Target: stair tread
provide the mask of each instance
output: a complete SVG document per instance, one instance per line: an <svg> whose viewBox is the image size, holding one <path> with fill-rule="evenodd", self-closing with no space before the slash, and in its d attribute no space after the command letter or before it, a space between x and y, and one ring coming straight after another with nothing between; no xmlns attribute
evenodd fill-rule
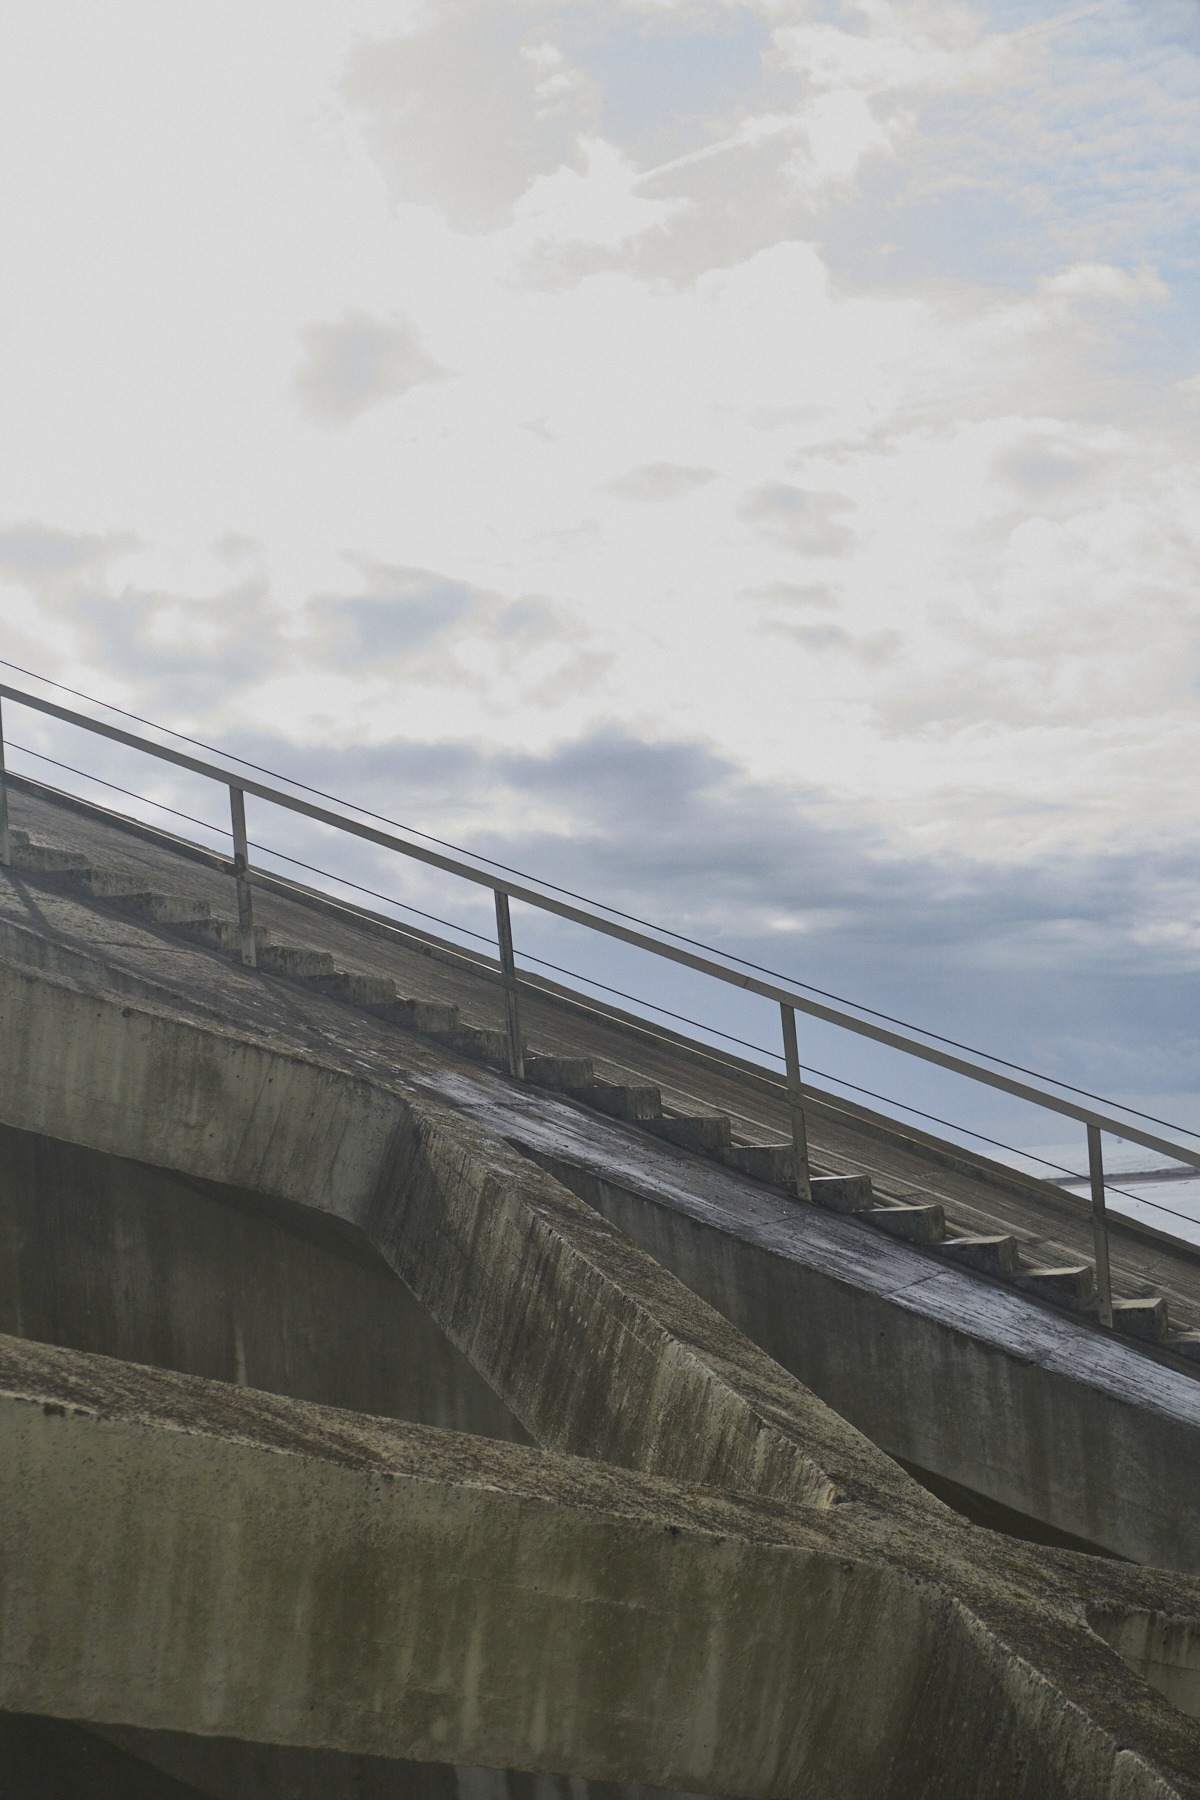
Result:
<svg viewBox="0 0 1200 1800"><path fill-rule="evenodd" d="M857 1215L889 1234L918 1244L933 1245L942 1242L945 1230L944 1208L940 1202L926 1202L876 1205L864 1209Z"/></svg>
<svg viewBox="0 0 1200 1800"><path fill-rule="evenodd" d="M980 1272L1002 1278L1011 1279L1019 1273L1017 1238L1011 1233L979 1234L958 1234L943 1239L939 1248L953 1261L959 1261Z"/></svg>
<svg viewBox="0 0 1200 1800"><path fill-rule="evenodd" d="M814 1203L827 1209L844 1213L852 1213L864 1210L876 1204L871 1178L865 1175L810 1175L809 1185L810 1197Z"/></svg>
<svg viewBox="0 0 1200 1800"><path fill-rule="evenodd" d="M728 1147L731 1127L728 1114L717 1112L686 1114L675 1112L644 1121L646 1128L655 1134L685 1148L722 1150Z"/></svg>

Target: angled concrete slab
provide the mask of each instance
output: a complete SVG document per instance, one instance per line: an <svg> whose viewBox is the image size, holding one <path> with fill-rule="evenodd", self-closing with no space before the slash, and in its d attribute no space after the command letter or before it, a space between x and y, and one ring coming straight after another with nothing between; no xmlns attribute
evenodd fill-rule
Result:
<svg viewBox="0 0 1200 1800"><path fill-rule="evenodd" d="M420 1178L403 1183L404 1157L429 1159L414 1121L444 1122L461 1145L478 1144L473 1170L508 1168L512 1183L533 1193L527 1161L503 1148L507 1138L546 1160L614 1222L890 1453L1076 1538L1146 1562L1200 1569L1200 1535L1192 1524L1191 1497L1200 1476L1200 1384L1073 1320L926 1259L915 1249L793 1205L728 1172L684 1158L614 1122L431 1053L410 1037L315 1001L289 1013L291 998L232 966L216 971L204 955L177 993L146 975L136 992L128 959L115 994L96 944L87 955L74 946L71 980L13 964L0 968L0 1115L22 1128L277 1198L362 1231L378 1251L402 1187L409 1212L389 1258L462 1345L494 1318L476 1299L466 1308L450 1258L469 1261L474 1225L464 1218L458 1238L431 1222L418 1240ZM480 1369L511 1406L499 1340ZM545 1408L524 1423L536 1437L548 1430ZM574 1215L575 1251L588 1243L582 1215ZM527 1304L524 1265L512 1306ZM563 1418L583 1417L560 1395ZM469 1182L461 1205L480 1203Z"/></svg>
<svg viewBox="0 0 1200 1800"><path fill-rule="evenodd" d="M0 1125L0 1332L356 1410L527 1443L528 1434L360 1231L324 1213Z"/></svg>
<svg viewBox="0 0 1200 1800"><path fill-rule="evenodd" d="M953 1795L1157 1797L1200 1793L1200 1727L1142 1682L1086 1623L1086 1604L1124 1605L1129 1574L1093 1560L1012 1547L986 1533L948 1532L905 1568L888 1517L862 1509L800 1509L695 1489L571 1458L355 1415L19 1341L0 1341L0 1597L0 1702L9 1710L387 1756L555 1771L744 1796ZM1190 1594L1190 1630L1200 1632L1200 1595Z"/></svg>

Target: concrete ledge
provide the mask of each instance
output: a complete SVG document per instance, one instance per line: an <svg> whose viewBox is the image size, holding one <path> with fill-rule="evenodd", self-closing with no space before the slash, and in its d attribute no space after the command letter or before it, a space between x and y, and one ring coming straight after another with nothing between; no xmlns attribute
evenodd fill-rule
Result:
<svg viewBox="0 0 1200 1800"><path fill-rule="evenodd" d="M1200 1386L1191 1378L1151 1363L1119 1340L922 1256L915 1247L858 1230L848 1221L747 1192L720 1172L689 1171L688 1180L648 1147L636 1156L564 1116L550 1123L525 1112L512 1133L572 1188L886 1452L1060 1532L1140 1562L1200 1572L1200 1536L1194 1528L1194 1497L1200 1478Z"/></svg>
<svg viewBox="0 0 1200 1800"><path fill-rule="evenodd" d="M889 1557L869 1516L796 1513L560 1457L352 1415L11 1340L0 1340L0 1704L12 1711L388 1756L573 1773L769 1800L794 1795L1005 1796L1005 1800L1158 1800L1200 1794L1200 1731L1089 1630L1067 1583L1083 1569L1103 1589L1106 1567L1071 1558L1009 1565L1007 1595L978 1567L971 1603L949 1591L963 1573L950 1558L907 1573Z"/></svg>

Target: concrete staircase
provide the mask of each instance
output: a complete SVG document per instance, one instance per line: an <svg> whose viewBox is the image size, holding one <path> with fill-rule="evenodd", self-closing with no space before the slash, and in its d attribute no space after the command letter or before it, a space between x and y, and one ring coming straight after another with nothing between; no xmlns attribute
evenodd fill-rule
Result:
<svg viewBox="0 0 1200 1800"><path fill-rule="evenodd" d="M902 1200L876 1194L869 1175L819 1171L810 1179L811 1202L909 1243L933 1255L1060 1308L1085 1315L1096 1311L1095 1273L1089 1262L1047 1266L1032 1262L1014 1234L977 1235L954 1227L939 1200ZM723 1112L691 1113L664 1107L659 1086L646 1082L615 1082L598 1078L591 1058L544 1054L528 1046L524 1059L526 1081L591 1109L640 1128L679 1149L718 1162L755 1181L796 1195L791 1143L735 1144L731 1117ZM303 945L277 942L265 929L255 927L256 966L264 973L301 984L503 1071L509 1070L506 1032L463 1020L457 1005L399 992L391 978L339 968L330 953ZM84 855L31 839L27 832L10 831L12 863L19 870L50 877L95 901L154 927L173 931L217 952L240 957L242 939L237 919L214 913L209 902L150 889L136 877L95 865ZM1151 1295L1113 1300L1114 1329L1200 1364L1200 1331L1172 1330L1164 1298Z"/></svg>

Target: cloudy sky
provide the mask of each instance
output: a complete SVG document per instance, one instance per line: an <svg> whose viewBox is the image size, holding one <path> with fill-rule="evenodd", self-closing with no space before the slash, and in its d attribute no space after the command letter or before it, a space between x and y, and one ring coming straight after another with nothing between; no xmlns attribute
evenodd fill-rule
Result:
<svg viewBox="0 0 1200 1800"><path fill-rule="evenodd" d="M1200 11L1195 0L1052 5L1049 0L727 0L254 1L0 0L0 655L435 831L908 1017L1200 1124L1198 825L1200 553ZM80 750L23 718L9 734L46 751Z"/></svg>

